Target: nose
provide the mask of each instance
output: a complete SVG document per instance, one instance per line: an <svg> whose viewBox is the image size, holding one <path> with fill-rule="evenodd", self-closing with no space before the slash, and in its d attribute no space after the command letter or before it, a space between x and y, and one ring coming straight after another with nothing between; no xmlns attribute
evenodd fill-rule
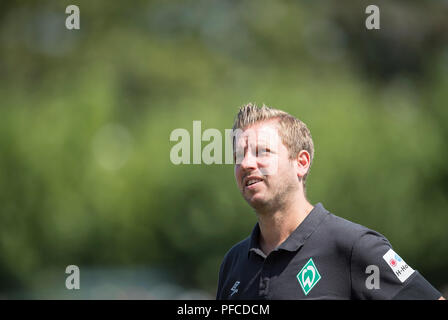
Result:
<svg viewBox="0 0 448 320"><path fill-rule="evenodd" d="M256 169L257 167L256 155L255 157L249 150L245 153L244 157L241 162L240 165L243 170L249 170Z"/></svg>

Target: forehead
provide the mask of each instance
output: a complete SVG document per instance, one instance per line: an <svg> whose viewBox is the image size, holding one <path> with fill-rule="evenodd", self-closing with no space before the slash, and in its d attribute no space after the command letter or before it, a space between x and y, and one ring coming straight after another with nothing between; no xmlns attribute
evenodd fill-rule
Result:
<svg viewBox="0 0 448 320"><path fill-rule="evenodd" d="M269 121L258 122L246 128L236 135L237 144L239 145L267 143L276 143L279 141L278 124L278 120L267 120Z"/></svg>

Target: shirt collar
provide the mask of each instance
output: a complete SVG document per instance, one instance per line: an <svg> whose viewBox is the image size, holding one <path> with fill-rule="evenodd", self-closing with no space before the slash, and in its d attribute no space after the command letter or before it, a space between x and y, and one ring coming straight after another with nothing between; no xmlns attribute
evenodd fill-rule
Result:
<svg viewBox="0 0 448 320"><path fill-rule="evenodd" d="M278 248L289 251L297 251L305 242L317 228L319 225L329 213L323 206L321 203L317 203L308 215L296 229ZM261 249L259 244L260 232L259 224L257 223L253 229L250 238L250 245L248 253L253 252L258 254L266 258L266 256Z"/></svg>

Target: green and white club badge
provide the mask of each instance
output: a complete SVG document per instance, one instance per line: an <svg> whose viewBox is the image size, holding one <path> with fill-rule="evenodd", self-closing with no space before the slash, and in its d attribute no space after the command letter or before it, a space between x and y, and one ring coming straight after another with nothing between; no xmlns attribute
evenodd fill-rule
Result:
<svg viewBox="0 0 448 320"><path fill-rule="evenodd" d="M300 284L303 291L305 295L309 295L308 294L321 278L321 277L311 257L301 270L297 275L297 279Z"/></svg>

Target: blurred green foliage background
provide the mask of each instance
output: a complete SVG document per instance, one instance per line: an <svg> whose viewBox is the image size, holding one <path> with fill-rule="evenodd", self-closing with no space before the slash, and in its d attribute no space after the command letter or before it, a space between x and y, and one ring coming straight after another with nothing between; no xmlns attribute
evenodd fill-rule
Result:
<svg viewBox="0 0 448 320"><path fill-rule="evenodd" d="M148 294L156 278L201 293L203 297L214 297L219 267L226 250L249 234L257 219L236 189L232 165L175 165L170 162L170 132L179 127L192 132L192 121L201 120L203 129L216 128L222 132L231 126L239 106L248 102L262 103L290 112L309 125L316 147L316 157L308 180L307 195L312 203L322 202L330 212L383 233L402 257L447 296L448 272L448 164L448 2L432 0L407 1L217 1L36 1L1 1L0 10L0 298L141 298L165 297L155 292ZM75 264L81 269L81 289L74 293L65 289L65 266ZM152 277L137 277L128 291L113 295L114 283L124 276L117 269L134 275L151 270ZM72 3L80 7L81 30L65 29L65 8ZM365 8L372 3L380 7L381 30L365 29ZM88 279L98 279L99 269L111 273L106 286L82 295ZM179 297L174 289L165 294L167 298Z"/></svg>

